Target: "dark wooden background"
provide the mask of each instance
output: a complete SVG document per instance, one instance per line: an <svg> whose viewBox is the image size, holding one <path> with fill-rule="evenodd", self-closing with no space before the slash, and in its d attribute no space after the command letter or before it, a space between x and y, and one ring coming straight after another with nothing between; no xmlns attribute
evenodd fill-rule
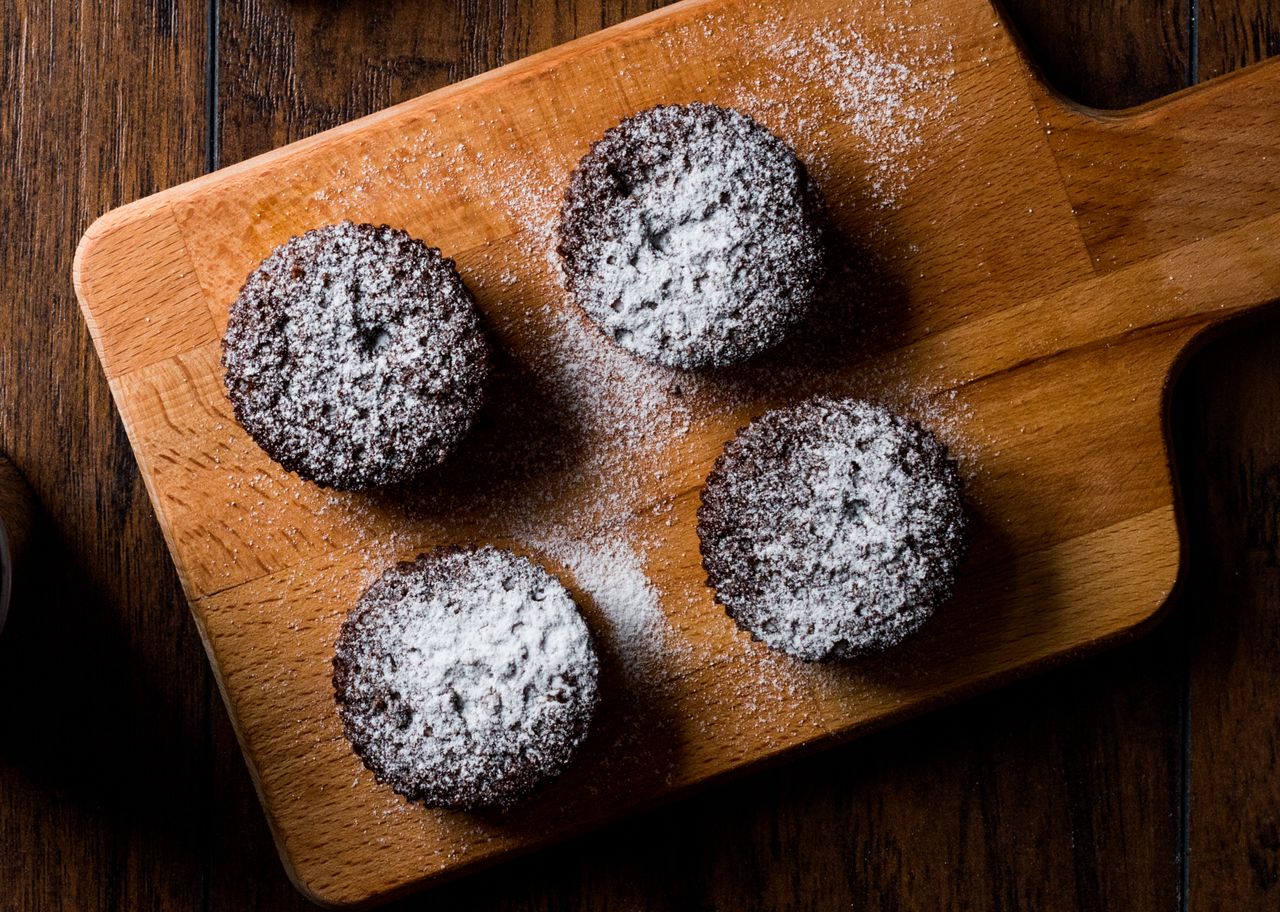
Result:
<svg viewBox="0 0 1280 912"><path fill-rule="evenodd" d="M0 910L286 909L306 906L285 880L74 299L69 276L75 241L92 219L111 207L660 5L660 0L63 0L1 0L0 211L4 234L0 292L0 442L31 480L47 516L0 645ZM1192 546L1183 599L1156 633L1114 652L841 749L741 781L430 894L422 908L535 910L848 909L1280 909L1280 316L1223 334L1194 359L1178 384L1171 418ZM1073 98L1103 107L1128 106L1280 52L1280 0L1006 0L1005 9L1052 81Z"/></svg>

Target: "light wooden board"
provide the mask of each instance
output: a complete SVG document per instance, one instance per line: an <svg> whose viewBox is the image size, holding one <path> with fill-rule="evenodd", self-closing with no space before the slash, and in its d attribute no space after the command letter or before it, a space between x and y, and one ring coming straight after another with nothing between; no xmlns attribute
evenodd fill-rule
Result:
<svg viewBox="0 0 1280 912"><path fill-rule="evenodd" d="M986 0L752 3L715 0L678 5L257 158L110 213L89 228L78 254L75 286L285 863L299 886L320 901L341 905L380 899L595 825L782 753L821 746L1096 647L1150 622L1176 585L1180 560L1177 514L1165 448L1164 399L1168 378L1188 343L1214 322L1280 298L1280 68L1264 66L1123 117L1098 117L1061 103L1039 84ZM687 433L656 436L637 457L642 486L604 481L646 552L667 622L661 666L638 683L606 663L605 711L579 763L527 806L501 818L417 809L371 780L343 740L330 693L329 661L340 618L373 573L434 543L479 540L506 544L560 565L508 519L479 508L484 475L447 474L450 508L372 496L333 496L280 472L236 426L221 386L217 341L242 278L278 242L340 217L399 225L455 257L511 362L531 368L569 310L547 264L545 216L589 141L622 117L657 102L716 100L748 109L794 143L819 177L841 242L867 264L856 290L834 287L879 321L853 345L840 334L822 355L797 364L784 354L694 385L678 406L690 416ZM736 630L706 592L692 521L701 482L724 441L754 413L818 390L882 397L923 414L963 453L976 534L957 598L904 650L844 667L810 667L769 653ZM910 61L915 79L901 110L921 112L907 144L858 122L842 88L808 66L816 28L850 57ZM557 501L529 500L531 510L566 515L582 492L570 485ZM604 621L583 596L593 625Z"/></svg>

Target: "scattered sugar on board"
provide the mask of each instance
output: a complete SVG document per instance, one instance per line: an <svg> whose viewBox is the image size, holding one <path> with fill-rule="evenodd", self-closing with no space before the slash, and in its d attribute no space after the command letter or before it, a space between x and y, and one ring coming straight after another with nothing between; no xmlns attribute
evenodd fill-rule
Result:
<svg viewBox="0 0 1280 912"><path fill-rule="evenodd" d="M923 145L927 122L939 119L956 103L951 83L953 52L950 44L935 44L927 36L913 35L909 42L889 48L877 48L850 26L828 25L803 36L783 35L766 44L764 54L776 68L771 78L790 78L811 89L824 89L840 114L839 123L850 130L857 139L864 158L864 178L874 201L881 206L891 206L905 189L912 174L911 168L925 166L928 162L913 162ZM774 111L778 108L778 100L795 96L779 92L769 92ZM804 119L813 117L791 107L780 113Z"/></svg>
<svg viewBox="0 0 1280 912"><path fill-rule="evenodd" d="M938 30L923 26L902 26L892 30L892 44L878 44L838 17L798 31L781 15L771 14L745 28L713 13L691 29L672 32L659 39L677 60L710 38L734 33L736 45L749 48L763 62L758 75L730 89L726 103L756 118L793 144L820 184L833 168L828 153L834 134L852 136L861 159L854 170L869 201L879 208L892 206L906 189L915 173L929 166L924 141L931 124L941 123L957 104L953 85L954 49Z"/></svg>
<svg viewBox="0 0 1280 912"><path fill-rule="evenodd" d="M981 475L984 463L979 457L979 449L976 441L971 437L973 413L972 406L961 398L955 388L938 394L924 395L917 391L903 397L907 403L904 410L935 434L947 447L950 454L955 458L963 477L970 480Z"/></svg>
<svg viewBox="0 0 1280 912"><path fill-rule="evenodd" d="M615 510L629 497L635 495L647 479L637 475L628 479L606 478L599 473L622 467L638 456L655 456L672 438L686 435L692 417L680 391L702 385L698 378L681 376L668 369L648 364L611 345L575 311L563 306L546 305L543 316L554 321L557 331L543 363L565 395L567 406L587 437L592 472L589 479L621 486L610 495L600 492L606 501L600 505Z"/></svg>
<svg viewBox="0 0 1280 912"><path fill-rule="evenodd" d="M525 319L552 321L558 328L538 358L579 430L586 458L535 500L517 499L495 507L495 518L530 545L564 566L597 604L612 632L639 637L622 658L629 668L643 668L677 643L644 567L647 550L657 543L640 540L627 526L639 492L651 488L661 472L658 456L686 432L693 418L687 401L700 395L722 409L738 406L743 396L639 361L610 345L565 302L531 305ZM841 164L859 174L864 196L878 207L892 206L929 161L923 139L955 104L952 49L925 28L903 27L890 47L874 44L850 25L836 19L798 32L777 15L752 25L743 42L759 49L765 74L728 91L707 90L706 99L732 105L757 118L795 146L820 185L833 166L824 152L836 134L853 136L860 161ZM562 162L531 164L525 148L512 136L511 154L486 161L463 145L436 146L428 122L418 134L391 153L356 158L313 194L340 214L355 214L388 194L417 201L452 193L460 180L479 198L499 199L514 226L526 236L532 268L561 283L553 236L562 188L546 171ZM813 673L769 654L743 636L728 660L743 672L730 689L766 721L776 712L780 726L802 698L802 685ZM385 536L371 531L383 526L363 498L334 494L317 508L319 526L335 521L354 537L368 560L360 589L396 559L410 556L419 545L412 525ZM963 411L953 400L915 400L905 391L902 397L954 447L963 464ZM574 488L583 505L583 517L520 524ZM529 269L500 264L499 292L517 294L529 278ZM255 501L294 489L295 479L253 483ZM709 20L702 27L721 36L729 24ZM661 38L678 51L679 33ZM607 534L590 534L609 519ZM282 535L291 544L298 530L290 529Z"/></svg>
<svg viewBox="0 0 1280 912"><path fill-rule="evenodd" d="M564 565L587 597L591 599L603 616L610 651L619 656L629 677L648 677L661 670L670 631L659 602L659 593L645 572L642 555L626 535L598 536L587 542L559 531L548 537L536 532L533 544Z"/></svg>

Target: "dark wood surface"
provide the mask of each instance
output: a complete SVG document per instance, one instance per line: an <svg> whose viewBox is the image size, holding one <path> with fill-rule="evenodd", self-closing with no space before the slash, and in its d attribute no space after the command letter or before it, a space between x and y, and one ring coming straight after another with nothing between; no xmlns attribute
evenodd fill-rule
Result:
<svg viewBox="0 0 1280 912"><path fill-rule="evenodd" d="M69 275L75 240L95 215L131 199L660 5L594 0L359 0L132 0L77 4L0 0L0 64L8 94L0 110L0 207L7 229L0 283L0 442L30 479L45 513L0 646L0 910L305 908L283 875L73 298ZM1192 359L1171 397L1175 453L1191 537L1185 588L1177 607L1152 635L1108 654L807 761L769 771L436 892L411 907L514 910L956 908L1141 909L1280 907L1280 633L1280 315L1226 330ZM1051 81L1071 97L1106 108L1136 103L1280 51L1280 3L1266 0L1007 0L1006 10Z"/></svg>

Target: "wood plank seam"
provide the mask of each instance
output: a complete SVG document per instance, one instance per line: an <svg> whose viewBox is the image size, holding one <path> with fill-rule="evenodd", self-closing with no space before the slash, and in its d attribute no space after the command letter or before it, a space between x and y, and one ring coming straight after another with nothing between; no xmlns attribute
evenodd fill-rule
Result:
<svg viewBox="0 0 1280 912"><path fill-rule="evenodd" d="M647 44L674 22L723 0L678 5L640 24L399 108L173 190L162 199L181 236L213 334L165 336L168 351L121 346L112 386L125 417L152 495L173 507L158 510L206 645L283 853L305 889L336 903L363 900L549 837L549 830L568 832L605 809L656 800L670 791L796 749L822 732L826 740L949 698L945 681L926 688L887 659L883 680L871 672L783 676L777 690L757 690L775 665L754 646L732 661L718 652L741 640L710 603L689 540L695 471L728 425L774 401L754 392L727 414L700 413L674 475L633 498L643 502L678 501L678 524L658 539L669 549L651 564L663 592L676 592L668 617L690 650L664 668L679 746L662 786L602 775L589 809L568 784L537 833L403 808L366 779L333 730L325 638L370 557L359 543L400 515L391 510L360 515L329 544L324 525L345 521L344 504L327 516L277 472L249 482L244 497L276 498L296 531L273 537L274 506L259 515L225 480L262 471L262 458L233 428L227 444L216 356L216 326L236 269L317 216L306 185L291 196L290 169L337 166L373 142L398 145L397 125L423 130L422 112L455 101L467 116L500 119L502 92L552 92L548 106L564 119L546 150L568 159L577 137L617 118L616 108L658 98L651 76L665 52ZM923 171L888 219L895 243L916 253L888 263L903 287L904 338L920 341L898 352L895 380L917 389L955 391L968 442L980 449L984 474L975 479L988 566L1008 566L1002 589L968 592L938 630L918 642L919 682L950 668L956 694L1149 622L1176 580L1178 543L1159 404L1176 351L1200 327L1230 311L1219 296L1255 297L1278 283L1256 260L1256 237L1280 233L1264 218L1196 244L1152 242L1127 265L1102 276L1084 233L1024 63L976 0L933 0L903 7L902 16L942 13L964 30L956 91L995 100L988 107L962 108L936 137L953 157ZM444 220L442 237L484 238L484 257L511 257L525 236L497 209L486 225ZM494 315L506 319L504 343L520 346L522 296L501 294L494 264L475 263L494 294ZM400 208L389 182L357 200L368 218L428 218L421 208ZM1164 263L1190 262L1211 255L1218 270L1243 265L1225 277L1205 272L1200 286L1160 274ZM836 191L858 187L860 154L833 141ZM464 519L435 518L411 529L447 536L473 533ZM637 63L630 77L610 52L584 62L614 34ZM476 143L491 170L523 147L504 150L482 131ZM1148 558L1140 575L1124 573L1113 553L1127 543ZM582 69L574 105L554 95L557 73ZM963 629L980 603L990 630L971 630L964 646L942 631ZM964 332L984 322L1004 323L1005 347ZM847 364L831 375L877 392L881 377L851 377ZM1094 600L1079 606L1060 585L1082 581ZM598 102L582 101L581 84L605 85ZM514 131L529 149L542 149L543 134ZM218 565L239 553L246 563L225 575ZM724 43L730 36L693 33L697 41ZM823 0L794 16L824 16ZM867 227L844 212L850 234ZM1036 494L1014 509L1017 492ZM946 200L940 218L929 204Z"/></svg>

